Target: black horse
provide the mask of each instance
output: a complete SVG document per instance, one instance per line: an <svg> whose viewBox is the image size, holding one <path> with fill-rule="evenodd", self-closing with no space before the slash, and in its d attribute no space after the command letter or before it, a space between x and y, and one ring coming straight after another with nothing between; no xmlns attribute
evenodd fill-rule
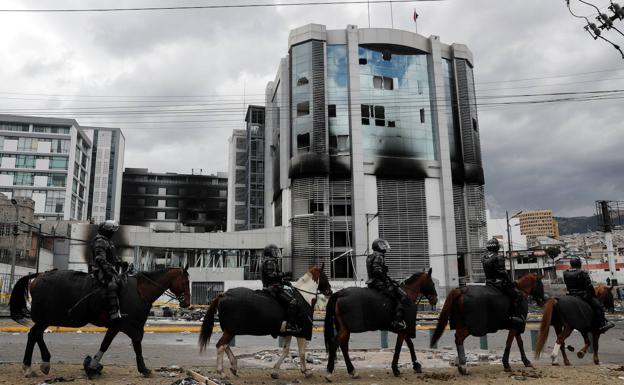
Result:
<svg viewBox="0 0 624 385"><path fill-rule="evenodd" d="M394 302L379 292L366 288L351 287L341 290L333 294L328 301L324 326L324 336L326 348L329 354L326 378L329 382L334 370L337 348L341 347L348 373L354 378L359 378L348 354L350 334L379 330L390 330L390 326L394 316ZM411 356L414 371L421 373L421 366L417 359L412 340L415 336L417 306L413 305L405 309L406 330L398 333L391 367L394 375L399 377L398 361L403 341L407 343ZM437 301L437 293L431 276L432 270L416 273L402 282L400 286L406 293L409 299L413 303L419 300L421 296L425 296L431 305L435 305Z"/></svg>
<svg viewBox="0 0 624 385"><path fill-rule="evenodd" d="M233 288L217 296L212 302L204 318L199 339L200 351L204 351L212 334L215 316L218 311L220 324L223 334L217 343L217 370L223 377L223 356L226 352L231 365L230 369L233 374L237 374L237 361L229 345L235 335L271 335L275 337L280 335L285 337L283 347L282 354L274 366L275 371L271 375L274 379L279 377L278 371L281 364L290 350L290 343L293 335L283 334L280 330L283 321L286 317L285 310L274 298L263 290L253 290L246 288ZM313 321L312 317L318 294L331 295L331 289L328 279L321 266L312 266L302 277L292 284L293 293L298 300L301 308L306 310L300 312L297 323L301 328L301 332L296 335L300 357L305 357L305 339L310 340L312 336ZM301 372L307 377L312 376L306 367L306 359L300 359Z"/></svg>
<svg viewBox="0 0 624 385"><path fill-rule="evenodd" d="M38 344L43 362L39 368L45 374L49 374L51 357L43 338L45 329L49 326L81 327L88 323L108 328L99 350L93 358L87 356L83 365L89 377L101 373L102 365L98 363L119 331L123 332L131 339L135 353L138 371L147 377L151 372L145 365L142 353L143 328L152 304L167 290L171 290L180 302L181 307L189 307L190 295L187 269L171 268L153 272L137 274L128 278L120 293L120 310L126 316L114 321L110 320L107 310L105 292L92 276L83 272L67 270L55 270L29 275L18 280L11 293L10 304L11 318L21 324L30 326L29 317L34 324L28 334L28 340L23 361L23 370L26 377L34 376L31 366L34 344ZM29 290L32 300L30 312L26 305Z"/></svg>

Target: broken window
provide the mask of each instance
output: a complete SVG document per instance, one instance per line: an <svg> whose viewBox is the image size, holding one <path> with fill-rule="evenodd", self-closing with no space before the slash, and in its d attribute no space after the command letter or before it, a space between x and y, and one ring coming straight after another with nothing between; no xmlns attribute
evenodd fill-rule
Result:
<svg viewBox="0 0 624 385"><path fill-rule="evenodd" d="M396 125L395 121L388 121L387 124L388 122L388 127L396 127Z"/></svg>
<svg viewBox="0 0 624 385"><path fill-rule="evenodd" d="M425 110L426 109L422 108L420 110L420 121L421 123L425 123Z"/></svg>
<svg viewBox="0 0 624 385"><path fill-rule="evenodd" d="M297 135L297 149L300 150L309 151L310 143L310 134L308 133L304 133L306 134L301 134Z"/></svg>
<svg viewBox="0 0 624 385"><path fill-rule="evenodd" d="M332 104L328 105L328 117L336 117L336 106L335 104Z"/></svg>
<svg viewBox="0 0 624 385"><path fill-rule="evenodd" d="M297 104L297 117L308 115L309 115L310 111L309 101L304 101L306 102L301 102Z"/></svg>
<svg viewBox="0 0 624 385"><path fill-rule="evenodd" d="M474 131L478 132L478 124L476 119L474 118L472 118L472 126Z"/></svg>
<svg viewBox="0 0 624 385"><path fill-rule="evenodd" d="M366 65L367 63L367 59L365 58L359 58L359 64L362 65Z"/></svg>
<svg viewBox="0 0 624 385"><path fill-rule="evenodd" d="M297 81L297 86L300 86L307 85L309 82L308 78L304 76L301 76Z"/></svg>
<svg viewBox="0 0 624 385"><path fill-rule="evenodd" d="M370 106L368 105L361 105L362 124L365 125L369 125L370 123L369 116L370 118Z"/></svg>
<svg viewBox="0 0 624 385"><path fill-rule="evenodd" d="M383 77L383 86L384 90L392 90L394 89L393 84L393 78L387 77Z"/></svg>

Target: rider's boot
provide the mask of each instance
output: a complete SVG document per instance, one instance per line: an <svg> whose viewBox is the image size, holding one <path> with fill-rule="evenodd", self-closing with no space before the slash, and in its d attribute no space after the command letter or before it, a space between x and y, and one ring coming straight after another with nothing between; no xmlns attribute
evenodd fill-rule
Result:
<svg viewBox="0 0 624 385"><path fill-rule="evenodd" d="M601 325L598 330L600 333L604 333L615 326L616 325L612 322L607 321L603 314L602 318Z"/></svg>
<svg viewBox="0 0 624 385"><path fill-rule="evenodd" d="M520 327L524 326L526 322L526 319L522 312L520 308L519 300L516 298L513 303L511 309L511 314L509 319L511 324L515 326Z"/></svg>
<svg viewBox="0 0 624 385"><path fill-rule="evenodd" d="M120 319L125 315L120 312L120 308L118 299L116 296L114 297L109 298L109 316L112 321L114 321Z"/></svg>
<svg viewBox="0 0 624 385"><path fill-rule="evenodd" d="M294 334L300 334L301 330L296 322L298 313L297 308L297 301L294 299L290 301L287 310L287 319L282 324L281 330L283 333Z"/></svg>
<svg viewBox="0 0 624 385"><path fill-rule="evenodd" d="M405 331L407 328L406 322L404 320L404 314L403 309L401 304L399 303L396 308L395 315L395 317L391 324L391 329L394 331Z"/></svg>

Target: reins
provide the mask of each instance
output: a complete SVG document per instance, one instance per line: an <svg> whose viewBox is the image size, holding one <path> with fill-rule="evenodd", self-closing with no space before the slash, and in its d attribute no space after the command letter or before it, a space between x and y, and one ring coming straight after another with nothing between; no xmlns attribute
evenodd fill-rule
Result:
<svg viewBox="0 0 624 385"><path fill-rule="evenodd" d="M174 293L170 292L170 289L165 288L157 282L149 277L146 273L141 272L137 275L139 275L145 279L150 283L163 291L163 294L170 298L168 302L175 299L181 302L182 301L184 300L184 294L181 294L178 298Z"/></svg>

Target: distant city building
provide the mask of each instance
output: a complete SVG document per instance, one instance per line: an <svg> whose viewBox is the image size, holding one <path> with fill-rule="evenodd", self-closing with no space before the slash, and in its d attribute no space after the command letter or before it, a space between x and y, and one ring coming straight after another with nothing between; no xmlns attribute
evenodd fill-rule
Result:
<svg viewBox="0 0 624 385"><path fill-rule="evenodd" d="M228 173L231 177L228 181L228 231L235 231L255 229L264 227L264 139L265 108L261 106L249 105L245 119L246 123L246 130L234 130L229 140L229 166Z"/></svg>
<svg viewBox="0 0 624 385"><path fill-rule="evenodd" d="M121 224L151 227L154 231L173 232L179 231L188 232L202 232L225 231L226 225L227 181L227 175L223 173L211 175L165 173L153 173L143 168L126 168L123 174L122 196L121 203Z"/></svg>
<svg viewBox="0 0 624 385"><path fill-rule="evenodd" d="M68 119L6 115L0 115L0 191L9 197L26 197L34 200L34 214L37 219L87 220L90 172L91 168L91 141L75 120Z"/></svg>
<svg viewBox="0 0 624 385"><path fill-rule="evenodd" d="M82 127L87 132L91 132L93 140L91 170L90 174L89 205L87 217L96 223L109 219L119 222L120 218L121 198L121 193L125 145L125 137L119 128L91 127Z"/></svg>
<svg viewBox="0 0 624 385"><path fill-rule="evenodd" d="M35 202L29 198L18 197L14 198L16 201L15 205L5 194L0 193L0 264L5 264L10 265L12 262L12 255L13 247L15 245L16 265L28 267L35 267L35 253L31 252L32 246L32 239L34 216L34 208Z"/></svg>
<svg viewBox="0 0 624 385"><path fill-rule="evenodd" d="M531 243L537 236L544 236L559 239L559 232L557 223L552 214L552 210L532 210L528 211L523 211L516 215L520 221L520 228L522 235L527 236L527 242Z"/></svg>
<svg viewBox="0 0 624 385"><path fill-rule="evenodd" d="M310 264L323 262L334 279L366 278L365 260L373 240L381 236L392 245L386 259L392 278L403 278L430 266L443 294L464 281L481 281L483 277L481 262L487 236L484 197L484 184L474 83L472 52L463 44L443 44L437 36L424 37L409 31L362 28L350 24L345 30L326 30L324 25L310 24L290 31L288 55L281 60L276 77L266 88L265 175L265 223L267 227L284 226L288 231L290 244L285 249L292 257L293 276L300 276Z"/></svg>

